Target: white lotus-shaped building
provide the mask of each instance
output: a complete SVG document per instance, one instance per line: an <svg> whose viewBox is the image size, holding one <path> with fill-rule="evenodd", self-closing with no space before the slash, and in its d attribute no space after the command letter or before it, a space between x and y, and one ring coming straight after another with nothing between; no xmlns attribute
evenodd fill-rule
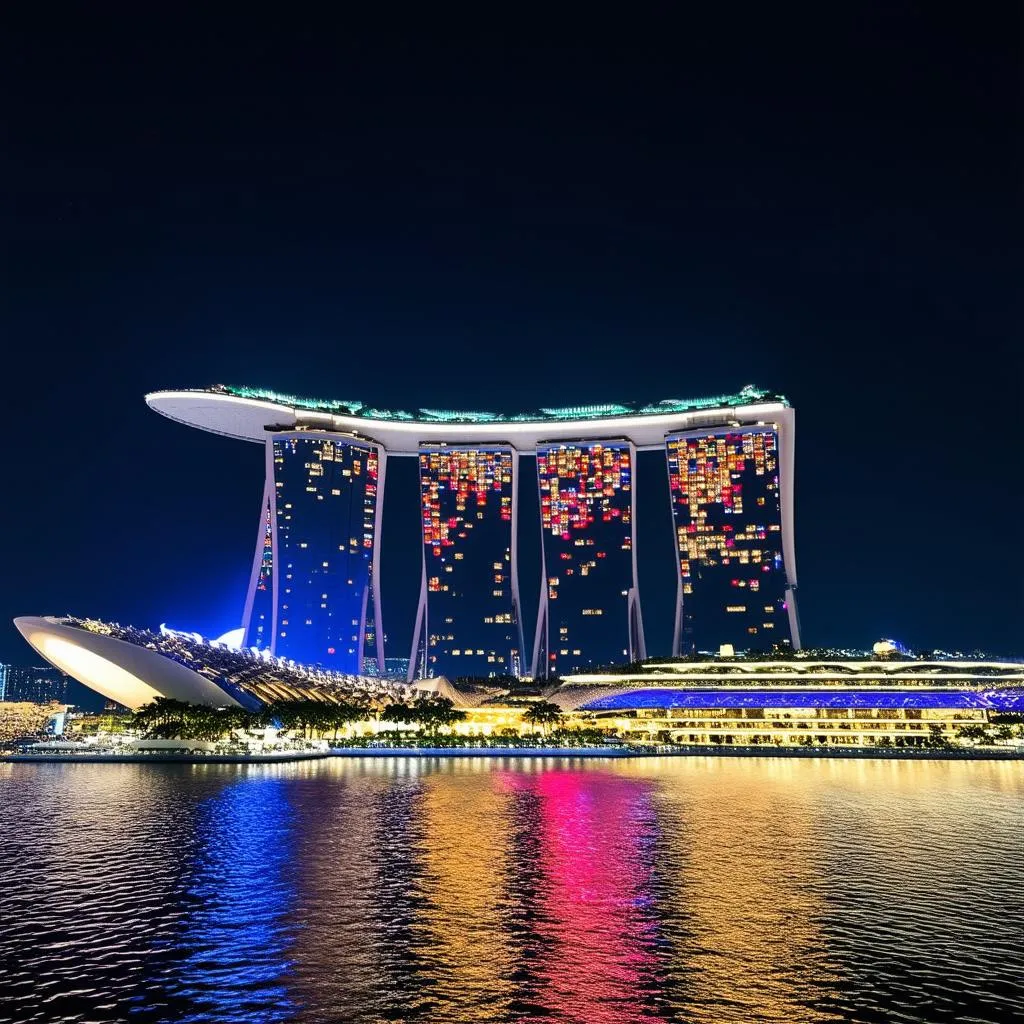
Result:
<svg viewBox="0 0 1024 1024"><path fill-rule="evenodd" d="M134 710L160 696L217 707L246 707L252 709L280 700L312 699L329 702L355 695L386 699L400 696L404 688L388 680L345 675L316 668L294 665L258 652L233 649L218 641L208 642L194 636L171 630L153 631L88 619L25 616L15 619L15 626L29 644L47 661L102 696Z"/></svg>

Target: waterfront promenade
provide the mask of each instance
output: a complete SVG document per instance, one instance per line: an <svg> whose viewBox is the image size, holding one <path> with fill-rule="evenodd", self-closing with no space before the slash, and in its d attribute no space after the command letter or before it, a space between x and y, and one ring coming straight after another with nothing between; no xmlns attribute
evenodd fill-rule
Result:
<svg viewBox="0 0 1024 1024"><path fill-rule="evenodd" d="M896 760L1024 760L1024 748L962 748L958 749L842 748L700 745L665 746L643 747L613 746L581 747L520 747L508 746L472 747L333 747L327 750L303 750L248 754L208 752L190 753L138 753L59 751L0 754L0 762L23 763L72 763L95 764L158 763L231 764L267 764L342 758L368 759L383 758L554 758L619 759L665 757L798 758Z"/></svg>

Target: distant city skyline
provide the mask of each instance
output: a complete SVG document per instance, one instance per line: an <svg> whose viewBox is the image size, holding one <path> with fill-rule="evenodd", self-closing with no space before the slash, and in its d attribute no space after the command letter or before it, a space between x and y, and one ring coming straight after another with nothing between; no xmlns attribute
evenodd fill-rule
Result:
<svg viewBox="0 0 1024 1024"><path fill-rule="evenodd" d="M11 702L25 701L35 703L63 702L67 699L70 679L68 675L51 665L27 664L0 664L0 700Z"/></svg>

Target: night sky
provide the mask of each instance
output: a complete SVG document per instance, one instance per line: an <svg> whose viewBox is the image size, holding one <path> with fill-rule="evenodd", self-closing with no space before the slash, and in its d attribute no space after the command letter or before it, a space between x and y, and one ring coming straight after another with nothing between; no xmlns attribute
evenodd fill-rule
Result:
<svg viewBox="0 0 1024 1024"><path fill-rule="evenodd" d="M432 7L417 23L394 11L385 25L301 21L286 8L226 20L162 21L149 10L40 15L5 32L2 359L5 435L0 661L36 661L9 622L16 614L82 614L151 626L162 622L215 635L239 623L263 491L261 449L175 425L145 408L146 391L233 382L395 408L520 408L719 394L752 383L786 394L797 410L796 542L804 643L864 646L889 635L913 645L1024 654L1020 249L1020 29L1013 4L939 5L895 2L801 7L708 5L719 12L633 12L531 20L516 6L487 21L443 24ZM388 471L383 560L384 614L391 655L407 655L420 576L415 462L395 459ZM649 653L668 653L675 589L664 459L641 456L638 545ZM520 581L530 638L539 581L538 537L524 524Z"/></svg>

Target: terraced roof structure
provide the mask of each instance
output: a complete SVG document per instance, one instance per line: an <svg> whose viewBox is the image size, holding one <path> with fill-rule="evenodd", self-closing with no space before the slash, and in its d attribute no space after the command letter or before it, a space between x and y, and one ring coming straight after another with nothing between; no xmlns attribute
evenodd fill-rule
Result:
<svg viewBox="0 0 1024 1024"><path fill-rule="evenodd" d="M651 662L618 670L567 676L547 697L564 710L617 710L667 708L754 708L758 707L887 708L983 708L1024 712L1024 663L988 659L838 658L805 658L796 652L792 656L769 659L729 657Z"/></svg>
<svg viewBox="0 0 1024 1024"><path fill-rule="evenodd" d="M655 686L683 686L700 688L712 686L743 687L769 681L773 687L884 684L904 686L991 685L1024 686L1024 663L984 658L846 658L807 658L795 654L784 658L731 657L651 662L632 667L614 668L565 677L565 685L597 685L640 688Z"/></svg>

